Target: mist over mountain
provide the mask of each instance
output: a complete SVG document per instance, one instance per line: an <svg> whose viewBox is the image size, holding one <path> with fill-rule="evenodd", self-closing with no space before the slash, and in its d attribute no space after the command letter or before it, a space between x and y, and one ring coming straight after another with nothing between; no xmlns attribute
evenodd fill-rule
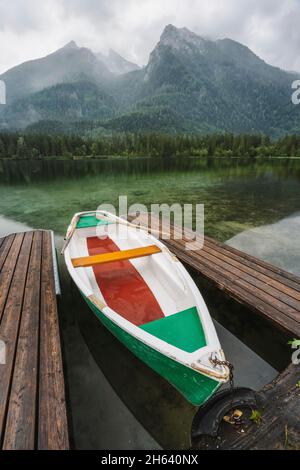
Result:
<svg viewBox="0 0 300 470"><path fill-rule="evenodd" d="M10 104L18 99L33 93L38 92L46 88L62 83L72 83L87 80L97 84L111 77L111 73L103 62L97 59L90 49L78 47L74 41L70 41L67 45L43 58L26 62L15 67L9 70L0 76L0 79L5 81L7 93L7 103Z"/></svg>
<svg viewBox="0 0 300 470"><path fill-rule="evenodd" d="M12 129L16 126L14 125L16 118L18 121L18 127L23 129L36 123L43 121L61 121L65 123L72 121L95 120L106 120L115 116L118 108L114 99L95 84L87 81L82 82L68 83L62 83L22 98L18 100L13 104L7 107L5 114L6 121Z"/></svg>
<svg viewBox="0 0 300 470"><path fill-rule="evenodd" d="M111 50L108 55L95 54L88 49L79 47L73 41L47 57L22 64L6 72L0 78L6 82L8 99L8 105L0 111L0 125L4 128L25 129L29 124L38 130L40 121L60 122L59 128L68 127L71 121L97 121L97 125L111 131L126 131L202 132L264 133L274 136L300 131L300 106L293 105L291 99L291 84L298 76L294 73L287 72L267 64L247 47L231 39L211 40L200 36L184 28L177 28L169 24L164 30L157 45L151 53L146 67L140 68Z"/></svg>
<svg viewBox="0 0 300 470"><path fill-rule="evenodd" d="M111 72L117 75L121 75L135 70L139 70L141 68L136 64L129 61L123 57L114 50L110 49L108 55L105 55L101 53L96 54L97 58L104 63Z"/></svg>

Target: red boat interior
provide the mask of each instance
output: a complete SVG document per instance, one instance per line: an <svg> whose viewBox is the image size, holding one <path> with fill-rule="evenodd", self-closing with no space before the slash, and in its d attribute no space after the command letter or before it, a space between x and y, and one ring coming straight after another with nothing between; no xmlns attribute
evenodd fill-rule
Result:
<svg viewBox="0 0 300 470"><path fill-rule="evenodd" d="M143 325L165 317L154 295L143 278L130 261L126 260L97 265L93 266L94 274L98 285L108 306L129 321L137 326ZM87 240L87 247L90 256L112 252L120 251L117 245L108 237L101 239L97 237L89 237Z"/></svg>

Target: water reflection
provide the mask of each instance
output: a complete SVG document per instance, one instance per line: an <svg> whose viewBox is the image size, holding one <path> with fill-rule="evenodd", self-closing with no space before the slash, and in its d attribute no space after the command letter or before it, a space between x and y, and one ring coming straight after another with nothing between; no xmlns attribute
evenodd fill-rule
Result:
<svg viewBox="0 0 300 470"><path fill-rule="evenodd" d="M289 271L300 276L300 211L273 224L257 227L239 234L227 241L229 245L241 250Z"/></svg>
<svg viewBox="0 0 300 470"><path fill-rule="evenodd" d="M300 160L269 159L253 162L237 160L186 158L174 160L170 159L146 158L135 159L123 158L114 159L69 161L63 160L12 161L6 160L0 161L0 213L35 227L52 228L56 233L63 234L69 221L74 213L83 210L89 210L105 202L118 206L119 195L127 195L129 205L136 203L144 204L150 208L151 204L172 203L205 204L205 229L207 234L223 241L243 231L268 223L273 223L300 209Z"/></svg>
<svg viewBox="0 0 300 470"><path fill-rule="evenodd" d="M85 176L110 175L138 175L150 173L192 171L211 171L215 174L222 174L226 177L233 176L238 177L245 176L251 168L251 174L257 176L269 172L280 177L293 177L300 180L300 159L284 159L276 158L251 160L247 159L197 158L198 157L154 158L142 157L138 158L118 157L97 158L99 159L88 158L76 160L60 159L51 159L47 158L35 160L0 159L0 183L14 184L19 183L28 183L43 181L48 181L52 179L77 179Z"/></svg>

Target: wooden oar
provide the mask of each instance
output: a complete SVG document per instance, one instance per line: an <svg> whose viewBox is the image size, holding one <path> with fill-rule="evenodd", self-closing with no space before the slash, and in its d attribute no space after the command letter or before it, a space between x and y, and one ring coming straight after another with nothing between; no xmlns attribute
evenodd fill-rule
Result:
<svg viewBox="0 0 300 470"><path fill-rule="evenodd" d="M69 227L65 238L65 242L61 251L62 256L63 255L66 249L69 244L72 237L76 229L78 221L79 221L80 217L80 215L76 215L78 216L74 216Z"/></svg>
<svg viewBox="0 0 300 470"><path fill-rule="evenodd" d="M149 246L136 248L127 250L111 252L87 257L74 258L71 260L74 268L85 267L91 267L96 265L114 262L118 261L122 261L153 255L161 252L161 250L158 246L154 245Z"/></svg>

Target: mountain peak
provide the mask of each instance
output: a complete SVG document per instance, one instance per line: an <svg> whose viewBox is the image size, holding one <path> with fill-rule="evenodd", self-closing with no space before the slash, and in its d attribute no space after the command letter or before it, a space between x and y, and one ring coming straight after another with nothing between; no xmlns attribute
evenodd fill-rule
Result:
<svg viewBox="0 0 300 470"><path fill-rule="evenodd" d="M163 40L179 38L188 41L195 41L195 39L203 41L205 40L202 37L191 31L187 28L186 27L178 28L171 24L168 24L164 29L160 39L161 39L162 42Z"/></svg>
<svg viewBox="0 0 300 470"><path fill-rule="evenodd" d="M72 49L77 49L79 48L75 41L73 40L71 40L71 41L66 44L66 45L62 47L63 50Z"/></svg>
<svg viewBox="0 0 300 470"><path fill-rule="evenodd" d="M170 35L177 34L179 31L179 29L173 25L171 24L167 24L164 29L161 37Z"/></svg>
<svg viewBox="0 0 300 470"><path fill-rule="evenodd" d="M190 56L196 54L194 53L203 55L207 53L211 41L205 39L185 27L181 28L178 28L171 24L168 24L164 29L158 44L150 56L150 62L157 59L160 55L161 51L166 47L170 48L174 51L176 51Z"/></svg>
<svg viewBox="0 0 300 470"><path fill-rule="evenodd" d="M175 40L177 38L182 38L184 34L184 32L188 32L190 31L186 28L178 28L171 24L168 24L164 29L161 35L160 40L162 42L166 42L171 40Z"/></svg>
<svg viewBox="0 0 300 470"><path fill-rule="evenodd" d="M183 49L187 52L192 47L196 47L200 53L205 51L205 45L208 41L204 39L200 36L185 27L181 28L178 28L171 24L170 24L165 27L161 36L159 44L162 45L166 45L178 50L183 50Z"/></svg>

